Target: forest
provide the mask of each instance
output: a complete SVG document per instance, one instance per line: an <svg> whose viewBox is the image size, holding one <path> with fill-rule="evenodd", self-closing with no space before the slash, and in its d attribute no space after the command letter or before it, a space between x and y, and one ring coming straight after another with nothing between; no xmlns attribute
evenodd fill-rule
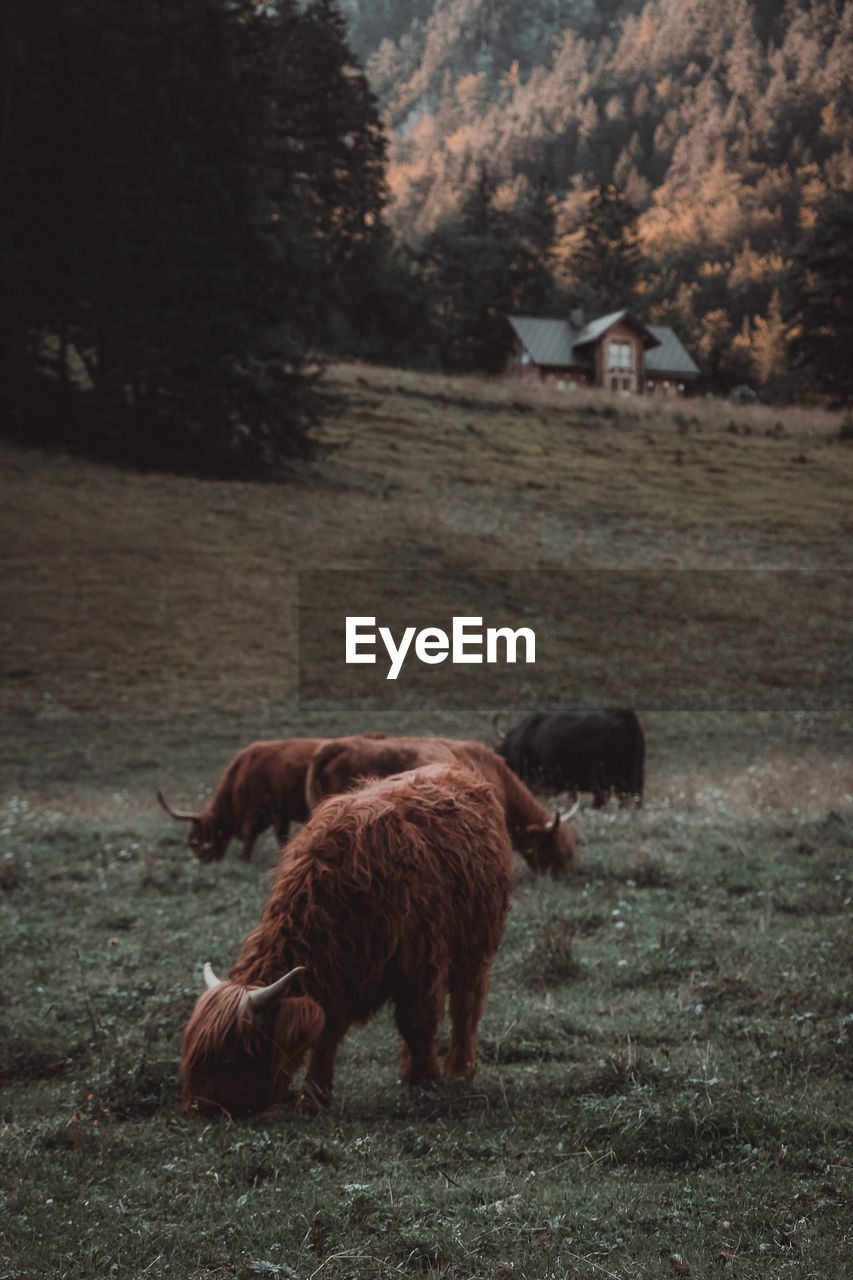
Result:
<svg viewBox="0 0 853 1280"><path fill-rule="evenodd" d="M702 363L710 389L721 392L744 382L770 400L816 389L842 391L842 375L823 368L834 337L839 358L853 336L839 309L851 280L853 6L832 0L789 0L785 5L758 0L661 0L593 5L545 0L523 6L500 0L439 0L406 19L410 6L387 4L383 18L388 33L382 40L365 4L351 4L354 36L391 127L389 221L398 240L430 250L437 227L463 226L486 186L493 225L538 248L564 295L606 310L629 304L649 321L672 324ZM621 196L621 213L592 255L585 253L592 227L601 231L602 191ZM833 286L822 294L813 267L831 253Z"/></svg>
<svg viewBox="0 0 853 1280"><path fill-rule="evenodd" d="M12 0L0 18L0 90L5 105L0 136L0 403L6 435L59 442L141 462L217 472L268 472L312 451L310 428L323 406L323 359L340 356L448 372L500 372L505 354L507 313L561 316L578 305L594 314L629 306L642 322L671 324L702 368L702 390L779 402L814 398L844 406L853 398L851 293L853 289L853 5L837 0L655 0L590 4L583 0L439 0L415 3L182 0L139 7L93 0L70 11L56 0Z"/></svg>
<svg viewBox="0 0 853 1280"><path fill-rule="evenodd" d="M95 0L70 7L57 0L13 0L0 10L0 275L0 410L6 434L32 442L47 441L141 464L217 474L270 473L311 451L306 429L318 413L317 349L324 343L327 299L342 307L362 290L372 223L378 225L383 201L385 137L365 78L353 65L342 18L328 0L258 6L250 0L156 0L149 4Z"/></svg>

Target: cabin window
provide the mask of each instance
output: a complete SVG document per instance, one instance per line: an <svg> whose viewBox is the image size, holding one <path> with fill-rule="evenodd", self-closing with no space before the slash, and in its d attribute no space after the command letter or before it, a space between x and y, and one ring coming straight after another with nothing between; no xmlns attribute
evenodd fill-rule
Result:
<svg viewBox="0 0 853 1280"><path fill-rule="evenodd" d="M628 369L632 368L632 347L630 343L624 342L610 341L608 351L608 369Z"/></svg>

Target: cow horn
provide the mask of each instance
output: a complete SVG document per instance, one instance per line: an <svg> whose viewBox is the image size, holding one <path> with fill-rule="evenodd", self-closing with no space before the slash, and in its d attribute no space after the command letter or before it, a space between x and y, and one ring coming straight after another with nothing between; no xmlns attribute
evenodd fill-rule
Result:
<svg viewBox="0 0 853 1280"><path fill-rule="evenodd" d="M203 970L206 988L211 989L221 984L221 980L216 975L209 962L206 962Z"/></svg>
<svg viewBox="0 0 853 1280"><path fill-rule="evenodd" d="M166 800L161 790L157 789L156 794L161 807L173 818L180 821L193 821L198 819L200 815L186 811L176 810L171 807Z"/></svg>
<svg viewBox="0 0 853 1280"><path fill-rule="evenodd" d="M502 738L502 736L499 724L499 716L496 712L492 718L492 725L494 741L495 745L499 744Z"/></svg>
<svg viewBox="0 0 853 1280"><path fill-rule="evenodd" d="M578 798L570 810L563 817L565 821L571 820L578 811L580 807L580 799Z"/></svg>
<svg viewBox="0 0 853 1280"><path fill-rule="evenodd" d="M554 833L556 832L561 820L561 816L559 812L555 812L554 819L550 827L550 832Z"/></svg>
<svg viewBox="0 0 853 1280"><path fill-rule="evenodd" d="M305 971L304 966L298 966L268 986L252 990L247 993L246 1001L249 1008L256 1011L262 1009L282 990L289 984L296 975Z"/></svg>

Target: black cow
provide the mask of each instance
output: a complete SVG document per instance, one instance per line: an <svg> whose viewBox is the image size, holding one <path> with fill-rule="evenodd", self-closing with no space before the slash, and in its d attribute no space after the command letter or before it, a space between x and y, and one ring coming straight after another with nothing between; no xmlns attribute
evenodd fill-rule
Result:
<svg viewBox="0 0 853 1280"><path fill-rule="evenodd" d="M587 712L531 713L509 731L495 749L527 786L545 793L592 792L595 808L602 807L614 792L623 804L633 796L638 806L642 803L644 779L645 742L642 728L634 711L626 708L605 708Z"/></svg>

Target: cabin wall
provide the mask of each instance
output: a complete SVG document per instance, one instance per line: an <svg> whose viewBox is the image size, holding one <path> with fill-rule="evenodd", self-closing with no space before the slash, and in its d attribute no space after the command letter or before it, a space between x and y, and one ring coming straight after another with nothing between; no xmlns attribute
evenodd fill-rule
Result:
<svg viewBox="0 0 853 1280"><path fill-rule="evenodd" d="M641 338L632 326L620 323L609 329L596 345L595 351L596 385L611 391L626 393L637 393L645 384L644 364L644 346Z"/></svg>
<svg viewBox="0 0 853 1280"><path fill-rule="evenodd" d="M644 393L655 398L666 399L677 399L690 395L693 389L691 383L681 380L674 376L652 375L646 374Z"/></svg>

